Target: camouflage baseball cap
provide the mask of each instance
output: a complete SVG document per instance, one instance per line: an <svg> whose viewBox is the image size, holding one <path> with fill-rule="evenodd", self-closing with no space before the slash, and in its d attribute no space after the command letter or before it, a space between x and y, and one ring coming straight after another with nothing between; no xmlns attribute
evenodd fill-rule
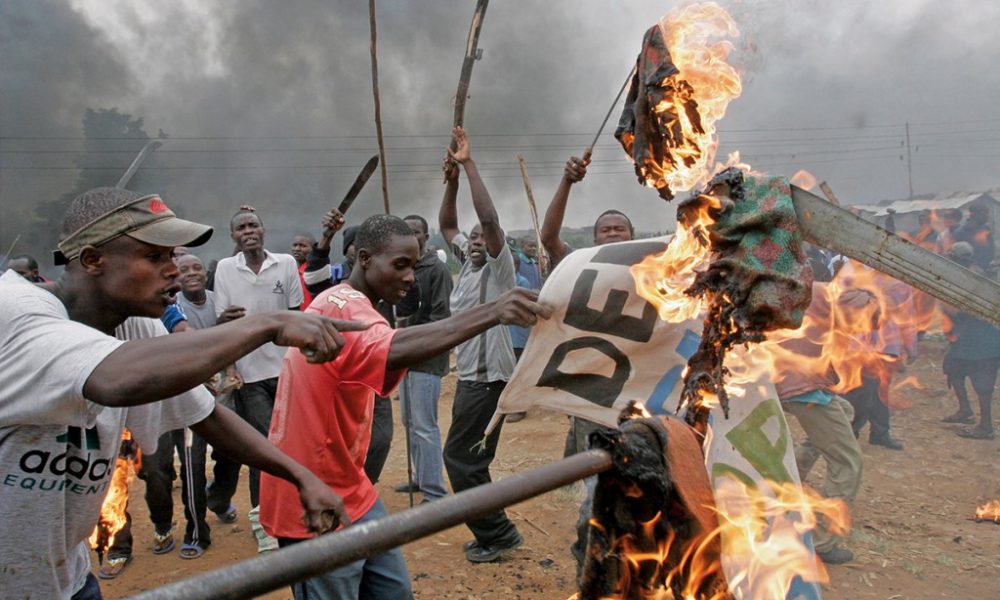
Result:
<svg viewBox="0 0 1000 600"><path fill-rule="evenodd" d="M213 227L177 218L157 194L150 194L122 205L100 216L73 232L61 238L54 253L55 264L64 265L77 258L85 245L98 246L124 235L145 243L164 247L187 246L198 246L207 242L213 232Z"/></svg>

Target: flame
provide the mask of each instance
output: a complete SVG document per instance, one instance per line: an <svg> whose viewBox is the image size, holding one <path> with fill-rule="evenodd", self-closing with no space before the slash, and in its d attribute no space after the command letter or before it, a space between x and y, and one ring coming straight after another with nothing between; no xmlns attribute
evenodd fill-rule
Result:
<svg viewBox="0 0 1000 600"><path fill-rule="evenodd" d="M668 322L677 323L692 319L702 312L704 302L702 298L694 298L684 293L693 283L696 274L708 267L710 252L706 243L708 227L716 222L709 213L712 208L721 208L721 202L717 197L703 196L711 201L702 204L688 225L680 224L674 237L662 254L648 256L642 261L630 267L639 295L657 307L660 318Z"/></svg>
<svg viewBox="0 0 1000 600"><path fill-rule="evenodd" d="M976 508L975 515L976 513L975 521L982 521L991 520L997 523L1000 523L1000 499L997 499L980 506Z"/></svg>
<svg viewBox="0 0 1000 600"><path fill-rule="evenodd" d="M815 176L808 171L801 169L790 178L791 184L806 190L811 190L815 188L817 184L817 180Z"/></svg>
<svg viewBox="0 0 1000 600"><path fill-rule="evenodd" d="M811 490L791 482L764 481L760 488L751 487L733 478L723 478L717 487L715 495L719 525L716 529L690 541L685 548L674 548L679 538L671 528L664 539L651 543L657 523L664 516L660 513L643 525L639 536L625 535L615 541L616 552L630 577L667 568L655 589L643 589L643 598L662 600L755 600L765 598L785 598L796 577L810 583L823 584L830 581L821 561L802 540L822 522L832 534L845 535L850 527L850 513L842 500L825 498ZM724 568L730 573L728 589L706 590L705 582L718 577ZM721 564L713 546L718 540L722 545ZM672 555L681 557L677 564L666 565ZM591 519L592 526L600 528L600 522Z"/></svg>
<svg viewBox="0 0 1000 600"><path fill-rule="evenodd" d="M678 70L659 84L672 91L653 110L663 131L673 132L663 152L662 162L650 161L637 167L647 186L673 190L690 190L705 182L717 151L716 123L724 116L729 103L741 94L742 88L740 77L735 68L726 62L734 44L726 40L711 42L715 38L738 37L740 33L732 17L716 3L710 2L671 9L658 23L671 61ZM628 133L629 140L623 140L630 149L633 141Z"/></svg>
<svg viewBox="0 0 1000 600"><path fill-rule="evenodd" d="M101 507L99 521L88 540L90 547L98 552L99 557L103 557L104 552L113 545L116 536L127 523L126 513L130 483L135 477L141 465L141 453L135 443L129 430L123 429L119 454L117 458L108 493Z"/></svg>
<svg viewBox="0 0 1000 600"><path fill-rule="evenodd" d="M842 536L850 529L850 516L846 504L840 499L823 497L806 487L790 482L778 483L765 480L763 488L753 488L730 477L718 484L715 494L720 523L719 533L723 544L723 562L733 567L736 572L730 579L733 594L737 599L784 598L796 576L813 583L827 583L829 579L821 561L803 543L805 533L815 530L820 519L831 533Z"/></svg>

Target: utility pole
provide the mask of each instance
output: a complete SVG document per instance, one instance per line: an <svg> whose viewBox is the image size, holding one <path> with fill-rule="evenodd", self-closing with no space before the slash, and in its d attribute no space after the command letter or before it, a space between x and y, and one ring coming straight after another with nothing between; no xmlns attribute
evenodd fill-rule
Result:
<svg viewBox="0 0 1000 600"><path fill-rule="evenodd" d="M914 194L912 180L912 163L910 141L909 121L905 125L906 140L907 160L908 180L909 194L909 198L913 198Z"/></svg>

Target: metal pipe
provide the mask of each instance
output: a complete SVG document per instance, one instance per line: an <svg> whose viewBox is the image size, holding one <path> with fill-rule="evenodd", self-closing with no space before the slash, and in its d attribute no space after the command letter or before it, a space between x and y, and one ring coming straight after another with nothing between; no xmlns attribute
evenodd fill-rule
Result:
<svg viewBox="0 0 1000 600"><path fill-rule="evenodd" d="M240 599L254 597L365 558L372 557L409 542L444 530L612 468L612 456L604 450L591 450L485 485L481 486L374 521L350 526L343 530L239 562L233 565L201 574L132 596L133 600L214 599Z"/></svg>

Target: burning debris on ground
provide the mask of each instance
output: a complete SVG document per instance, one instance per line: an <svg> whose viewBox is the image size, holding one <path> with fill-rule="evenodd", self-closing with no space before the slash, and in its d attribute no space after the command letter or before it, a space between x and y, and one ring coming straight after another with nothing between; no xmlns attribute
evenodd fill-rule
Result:
<svg viewBox="0 0 1000 600"><path fill-rule="evenodd" d="M101 507L99 521L88 541L89 545L97 554L99 562L103 564L103 557L115 541L115 536L125 527L127 519L126 512L128 504L129 486L141 467L141 452L138 444L132 437L131 432L124 428L108 492Z"/></svg>
<svg viewBox="0 0 1000 600"><path fill-rule="evenodd" d="M977 507L975 513L975 522L992 522L1000 525L1000 499L994 500Z"/></svg>

